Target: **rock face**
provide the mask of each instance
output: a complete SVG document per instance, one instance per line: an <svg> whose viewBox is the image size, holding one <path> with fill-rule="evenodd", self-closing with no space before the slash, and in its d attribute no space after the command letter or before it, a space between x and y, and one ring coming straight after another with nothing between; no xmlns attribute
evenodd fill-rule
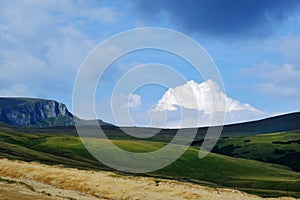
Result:
<svg viewBox="0 0 300 200"><path fill-rule="evenodd" d="M36 99L18 98L19 99L13 98L0 98L0 121L15 126L34 126L38 127L49 126L56 126L58 125L63 126L70 125L74 125L73 116L68 110L64 104L51 100Z"/></svg>

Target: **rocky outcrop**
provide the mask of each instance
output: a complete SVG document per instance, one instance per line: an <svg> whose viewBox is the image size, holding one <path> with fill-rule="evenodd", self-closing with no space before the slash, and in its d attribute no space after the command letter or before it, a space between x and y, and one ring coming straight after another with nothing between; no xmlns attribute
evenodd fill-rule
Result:
<svg viewBox="0 0 300 200"><path fill-rule="evenodd" d="M68 125L73 125L74 123L73 119L73 115L70 113L65 105L52 100L27 99L20 99L0 98L0 121L15 126L36 126L41 127L45 126ZM12 105L9 100L13 100L14 102Z"/></svg>

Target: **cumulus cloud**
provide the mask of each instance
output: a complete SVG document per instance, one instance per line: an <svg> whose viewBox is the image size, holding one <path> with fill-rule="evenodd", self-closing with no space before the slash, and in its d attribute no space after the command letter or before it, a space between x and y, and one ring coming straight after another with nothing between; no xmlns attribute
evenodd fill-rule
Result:
<svg viewBox="0 0 300 200"><path fill-rule="evenodd" d="M207 80L206 82L198 83L192 80L173 88L169 88L163 95L154 108L153 111L159 113L164 112L166 116L166 119L163 127L174 128L199 127L206 126L227 124L248 121L266 117L267 113L259 110L246 103L242 103L229 97L222 91L220 89L217 83L211 80ZM215 123L212 119L212 114L214 113L216 117L223 117L221 112L226 112L224 123L222 119Z"/></svg>
<svg viewBox="0 0 300 200"><path fill-rule="evenodd" d="M151 20L160 15L167 15L171 23L187 31L198 32L210 35L227 36L237 36L241 37L246 36L254 36L256 37L265 36L272 33L273 29L277 27L279 23L285 20L299 8L300 2L296 0L288 0L284 1L278 0L256 0L246 1L226 0L228 1L218 0L209 1L201 0L192 0L188 1L174 0L163 0L165 1L154 0L150 1L146 0L136 0L136 7L142 17L147 20Z"/></svg>
<svg viewBox="0 0 300 200"><path fill-rule="evenodd" d="M181 107L187 109L192 109L204 112L204 114L210 114L213 112L227 112L247 110L256 112L260 111L253 107L248 104L241 103L237 100L235 100L227 96L220 89L217 83L211 80L207 80L206 82L198 83L192 80L186 83L175 88L171 88L162 96L154 110L159 111L174 111Z"/></svg>
<svg viewBox="0 0 300 200"><path fill-rule="evenodd" d="M111 104L104 100L98 104L97 113L99 112L102 118L104 118L108 121L123 126L141 126L167 128L176 128L199 127L214 125L219 125L223 124L223 119L214 124L212 120L212 112L214 107L217 111L214 115L219 116L223 110L222 102L226 102L226 116L224 120L225 124L241 122L262 118L267 116L267 113L261 111L248 104L240 102L229 97L220 90L218 85L213 80L209 80L201 83L197 83L194 81L189 81L174 88L169 88L156 103L148 107L142 104L142 96L135 94L121 94L114 96ZM213 106L211 97L212 95L217 102L215 102L216 106ZM110 110L114 110L113 114Z"/></svg>
<svg viewBox="0 0 300 200"><path fill-rule="evenodd" d="M0 89L0 96L5 97L36 97L36 95L32 92L25 86L20 84L16 84L9 88L4 88Z"/></svg>

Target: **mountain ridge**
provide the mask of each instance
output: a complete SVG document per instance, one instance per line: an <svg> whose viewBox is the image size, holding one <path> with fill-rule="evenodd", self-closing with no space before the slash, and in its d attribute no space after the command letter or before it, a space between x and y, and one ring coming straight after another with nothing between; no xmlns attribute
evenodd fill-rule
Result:
<svg viewBox="0 0 300 200"><path fill-rule="evenodd" d="M8 124L14 126L34 126L41 127L45 126L62 125L74 125L73 119L74 117L72 113L68 110L65 104L52 100L45 99L23 98L0 98L0 121Z"/></svg>
<svg viewBox="0 0 300 200"><path fill-rule="evenodd" d="M0 122L2 122L9 125L23 127L23 126L39 128L43 127L62 126L74 126L76 121L78 125L97 125L98 123L101 125L108 125L116 128L116 126L101 120L86 120L78 118L70 112L65 104L58 102L54 100L37 98L30 98L0 97ZM264 133L295 130L300 129L300 112L292 112L294 113L289 113L257 120L246 122L223 125L223 136L226 136L226 134L239 133L246 135L258 133ZM198 134L206 133L208 127L198 127ZM129 127L127 128L140 129L157 129L159 128ZM169 131L167 130L173 131L178 129L170 128L165 128L161 130Z"/></svg>
<svg viewBox="0 0 300 200"><path fill-rule="evenodd" d="M54 100L48 99L32 98L28 98L0 97L0 122L13 126L20 127L37 127L35 128L58 126L74 126L76 119L76 124L81 125L95 125L99 123L101 125L111 125L101 120L84 120L77 117L70 112L65 104Z"/></svg>

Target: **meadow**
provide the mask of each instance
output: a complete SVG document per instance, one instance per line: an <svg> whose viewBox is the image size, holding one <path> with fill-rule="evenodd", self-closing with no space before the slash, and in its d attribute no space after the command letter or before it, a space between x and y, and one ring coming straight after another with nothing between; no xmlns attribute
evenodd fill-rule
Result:
<svg viewBox="0 0 300 200"><path fill-rule="evenodd" d="M131 175L148 176L163 179L174 179L186 182L191 182L218 188L223 187L228 187L255 194L265 197L287 196L300 197L300 173L292 170L287 166L258 161L252 159L256 152L250 153L248 159L212 153L202 159L198 158L199 147L195 146L191 146L177 161L162 169L154 172L143 174L130 174L117 171L106 166L98 161L86 150L79 137L72 134L66 134L62 131L57 131L53 128L52 132L30 133L23 133L8 126L2 125L0 129L0 157L18 160L29 161L37 161L45 164L56 165L58 164L73 168L112 171L123 176ZM115 138L110 140L115 144L121 148L133 152L148 152L156 150L167 144L162 141L140 140L125 139L122 137L117 140L118 133L112 134ZM265 134L246 137L250 141L246 143L259 145L259 141L269 141L276 146L272 141L279 141L283 142L288 141L297 137L299 132L286 133L285 139L281 138L283 133L269 134ZM237 145L241 143L245 143L245 138L241 137L235 138L236 137L228 138L226 137L221 139L218 145L220 149L232 144ZM97 148L103 148L107 141L100 138L92 137L88 136L87 139ZM299 144L292 143L291 149L299 152ZM269 154L271 150L266 147L265 154ZM260 152L264 155L261 151L263 149L256 149ZM262 147L267 146L263 144ZM250 147L255 149L257 147Z"/></svg>

